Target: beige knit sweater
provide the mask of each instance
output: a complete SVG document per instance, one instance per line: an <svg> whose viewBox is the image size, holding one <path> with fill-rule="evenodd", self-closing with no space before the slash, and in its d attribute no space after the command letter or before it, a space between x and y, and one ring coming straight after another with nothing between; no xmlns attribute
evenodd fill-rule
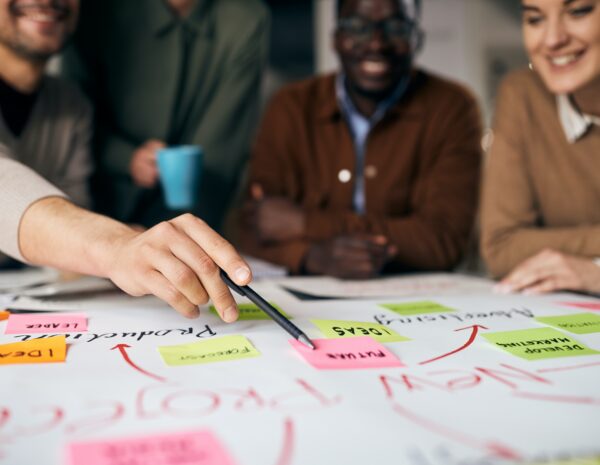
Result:
<svg viewBox="0 0 600 465"><path fill-rule="evenodd" d="M522 261L546 248L552 248L566 253L588 257L600 257L600 127L593 125L582 138L572 144L568 142L558 115L555 96L548 91L534 72L523 70L511 74L503 83L497 99L493 145L485 171L481 209L481 222L482 234L481 251L491 273L502 277Z"/></svg>
<svg viewBox="0 0 600 465"><path fill-rule="evenodd" d="M19 138L15 138L4 122L0 112L0 252L23 261L18 242L18 230L21 219L27 208L37 200L50 196L68 196L73 202L82 206L89 206L88 180L92 167L89 148L91 133L91 108L81 93L72 85L56 78L46 77L42 83L42 87L24 131Z"/></svg>

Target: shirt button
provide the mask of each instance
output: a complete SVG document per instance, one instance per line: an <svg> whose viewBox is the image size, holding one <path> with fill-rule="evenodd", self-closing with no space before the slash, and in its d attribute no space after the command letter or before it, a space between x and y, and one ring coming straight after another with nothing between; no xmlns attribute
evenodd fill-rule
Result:
<svg viewBox="0 0 600 465"><path fill-rule="evenodd" d="M338 178L341 183L346 183L350 181L352 177L352 175L350 171L346 169L341 169L338 174Z"/></svg>
<svg viewBox="0 0 600 465"><path fill-rule="evenodd" d="M376 177L377 175L377 169L376 167L372 165L369 165L365 167L365 176L368 178L372 179Z"/></svg>

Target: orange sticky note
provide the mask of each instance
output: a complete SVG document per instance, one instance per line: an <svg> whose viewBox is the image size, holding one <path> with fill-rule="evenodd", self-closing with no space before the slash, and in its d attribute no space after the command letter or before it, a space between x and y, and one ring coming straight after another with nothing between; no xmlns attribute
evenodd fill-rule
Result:
<svg viewBox="0 0 600 465"><path fill-rule="evenodd" d="M6 310L2 310L1 312L0 310L0 321L2 321L8 319L11 313Z"/></svg>
<svg viewBox="0 0 600 465"><path fill-rule="evenodd" d="M64 362L66 358L66 336L54 336L48 338L34 339L22 342L0 345L0 365L34 363L45 363Z"/></svg>

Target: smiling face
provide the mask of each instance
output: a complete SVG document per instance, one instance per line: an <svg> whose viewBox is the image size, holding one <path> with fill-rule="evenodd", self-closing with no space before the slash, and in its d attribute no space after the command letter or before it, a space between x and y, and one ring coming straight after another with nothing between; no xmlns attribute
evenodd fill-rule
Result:
<svg viewBox="0 0 600 465"><path fill-rule="evenodd" d="M0 45L10 50L14 53L28 60L43 61L62 49L66 41L75 30L79 7L79 0L0 0Z"/></svg>
<svg viewBox="0 0 600 465"><path fill-rule="evenodd" d="M342 8L335 37L334 45L345 73L350 90L373 100L381 100L394 90L399 81L409 73L412 61L410 34L412 26L403 16L397 0L346 0Z"/></svg>
<svg viewBox="0 0 600 465"><path fill-rule="evenodd" d="M525 46L533 66L551 92L558 94L575 92L600 81L600 0L523 0L523 33Z"/></svg>

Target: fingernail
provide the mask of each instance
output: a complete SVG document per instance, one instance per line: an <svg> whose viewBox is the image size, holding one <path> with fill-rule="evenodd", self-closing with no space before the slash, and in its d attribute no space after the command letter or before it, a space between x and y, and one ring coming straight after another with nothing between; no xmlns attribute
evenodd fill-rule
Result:
<svg viewBox="0 0 600 465"><path fill-rule="evenodd" d="M223 315L223 320L228 323L230 323L236 321L238 317L238 311L236 307L232 306L224 310Z"/></svg>
<svg viewBox="0 0 600 465"><path fill-rule="evenodd" d="M238 282L244 282L249 279L250 275L250 271L248 268L244 267L239 267L235 272L235 277Z"/></svg>

